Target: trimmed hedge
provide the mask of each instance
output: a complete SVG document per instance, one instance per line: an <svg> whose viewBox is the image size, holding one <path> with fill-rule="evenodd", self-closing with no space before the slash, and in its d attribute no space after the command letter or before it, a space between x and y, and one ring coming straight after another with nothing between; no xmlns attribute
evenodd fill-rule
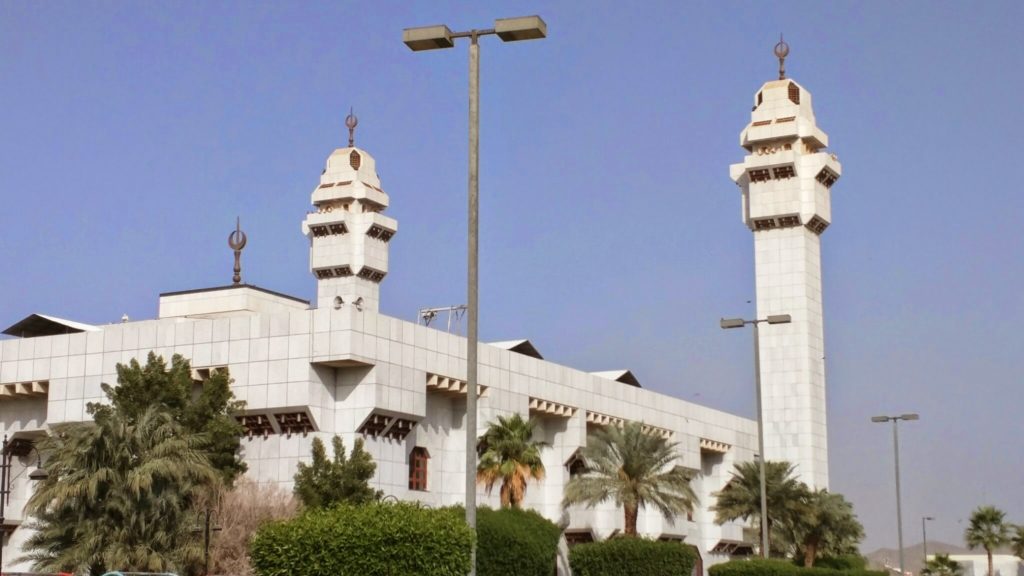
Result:
<svg viewBox="0 0 1024 576"><path fill-rule="evenodd" d="M312 510L294 519L267 524L257 532L251 545L251 563L258 576L395 576L409 574L432 576L464 576L469 572L471 546L474 538L459 509L429 509L408 503L386 504L375 503L356 507L343 505L324 510Z"/></svg>
<svg viewBox="0 0 1024 576"><path fill-rule="evenodd" d="M570 563L574 576L690 576L696 563L696 554L691 547L677 542L665 542L633 537L621 537L594 543L576 545L570 551Z"/></svg>
<svg viewBox="0 0 1024 576"><path fill-rule="evenodd" d="M826 557L819 557L815 559L814 567L838 570L848 570L863 571L867 570L867 560L864 556L856 555L842 555L844 556ZM802 560L800 566L802 566Z"/></svg>
<svg viewBox="0 0 1024 576"><path fill-rule="evenodd" d="M708 571L710 576L889 576L886 572L860 569L838 570L823 567L805 568L795 565L791 561L779 559L753 559L749 560L736 560L711 566Z"/></svg>
<svg viewBox="0 0 1024 576"><path fill-rule="evenodd" d="M558 542L561 533L559 527L532 510L478 508L477 527L478 546L477 555L477 576L550 576L554 574Z"/></svg>

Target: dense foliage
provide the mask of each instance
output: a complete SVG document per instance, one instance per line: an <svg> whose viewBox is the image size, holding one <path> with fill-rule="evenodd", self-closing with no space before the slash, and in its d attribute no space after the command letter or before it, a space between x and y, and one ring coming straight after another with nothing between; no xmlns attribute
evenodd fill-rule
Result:
<svg viewBox="0 0 1024 576"><path fill-rule="evenodd" d="M857 545L864 536L864 530L853 511L852 505L840 494L821 489L812 491L803 487L796 496L795 506L790 509L790 514L779 524L780 540L787 545L795 558L802 558L804 567L818 566L817 558L819 554L835 557L857 553Z"/></svg>
<svg viewBox="0 0 1024 576"><path fill-rule="evenodd" d="M963 566L954 560L950 559L949 554L935 554L934 558L927 560L925 567L921 571L922 576L962 576L964 572Z"/></svg>
<svg viewBox="0 0 1024 576"><path fill-rule="evenodd" d="M517 413L509 417L498 416L496 422L491 422L482 439L482 450L477 469L477 482L483 484L489 495L497 481L501 482L500 492L501 506L506 507L519 507L526 493L527 484L530 479L541 480L546 476L540 453L545 444L532 440L535 424L534 420L525 420Z"/></svg>
<svg viewBox="0 0 1024 576"><path fill-rule="evenodd" d="M839 570L819 567L809 568L798 566L789 561L781 559L754 559L750 560L736 560L711 566L708 571L709 576L888 576L888 572L859 569Z"/></svg>
<svg viewBox="0 0 1024 576"><path fill-rule="evenodd" d="M94 422L58 424L40 444L48 476L37 487L25 510L33 517L29 525L34 531L25 545L26 557L39 572L69 572L100 575L110 569L152 572L196 573L202 562L202 546L192 529L196 523L192 505L197 495L219 483L219 476L202 451L201 439L184 428L169 411L153 406L130 417L117 410L95 412Z"/></svg>
<svg viewBox="0 0 1024 576"><path fill-rule="evenodd" d="M716 522L720 524L739 519L747 521L756 520L757 532L761 531L760 463L755 461L737 462L725 487L715 494L716 502L710 509L716 513ZM765 461L765 472L768 516L769 548L775 549L772 540L775 534L773 528L791 520L796 515L806 487L796 479L794 466L790 463L782 461Z"/></svg>
<svg viewBox="0 0 1024 576"><path fill-rule="evenodd" d="M1024 525L1019 525L1014 527L1014 532L1011 540L1011 544L1014 554L1023 560L1024 560Z"/></svg>
<svg viewBox="0 0 1024 576"><path fill-rule="evenodd" d="M551 576L554 572L558 542L560 537L560 528L536 512L512 508L503 508L499 510L480 508L477 512L477 572L478 576Z"/></svg>
<svg viewBox="0 0 1024 576"><path fill-rule="evenodd" d="M332 439L332 444L334 456L333 460L328 459L324 445L318 437L312 441L312 460L310 464L298 463L298 472L294 475L295 482L294 493L307 508L326 508L338 503L363 504L379 500L383 493L370 487L369 480L373 478L376 468L371 456L365 451L363 439L358 437L350 454L346 456L346 450L340 437L336 436Z"/></svg>
<svg viewBox="0 0 1024 576"><path fill-rule="evenodd" d="M818 557L815 561L814 566L820 568L824 568L847 571L851 570L858 571L862 571L867 569L868 562L867 558L858 554L845 554L847 555ZM794 560L802 566L804 561L803 557L796 557Z"/></svg>
<svg viewBox="0 0 1024 576"><path fill-rule="evenodd" d="M220 472L225 483L229 485L247 468L239 453L240 439L244 430L235 417L245 404L236 400L230 388L230 377L226 370L215 371L197 386L189 360L175 353L168 368L162 357L150 352L144 367L134 358L127 364L117 364L118 384L115 388L105 383L101 386L110 404L88 403L88 410L96 419L116 412L129 421L134 420L153 405L169 411L173 418L188 432L202 435L205 440L203 450L211 464Z"/></svg>
<svg viewBox="0 0 1024 576"><path fill-rule="evenodd" d="M968 527L965 531L965 541L970 549L981 547L986 551L988 563L988 576L994 576L992 553L994 549L1007 544L1011 542L1011 528L1005 519L1005 512L992 506L980 506L971 515Z"/></svg>
<svg viewBox="0 0 1024 576"><path fill-rule="evenodd" d="M570 563L574 576L631 576L635 575L654 576L690 576L696 563L697 557L692 547L676 542L665 542L633 537L622 537L599 542L575 545L570 551Z"/></svg>
<svg viewBox="0 0 1024 576"><path fill-rule="evenodd" d="M571 479L565 488L564 506L581 503L591 507L611 499L624 510L625 535L636 535L638 511L649 506L660 512L668 522L672 523L677 515L693 511L697 498L690 484L692 473L676 464L677 457L676 444L659 435L647 433L641 422L630 422L621 427L612 426L601 428L588 436L587 445L581 452L587 468L584 474Z"/></svg>
<svg viewBox="0 0 1024 576"><path fill-rule="evenodd" d="M462 510L455 508L431 509L408 503L387 504L374 503L362 506L338 505L332 508L310 510L295 519L267 524L258 531L251 546L251 564L259 576L392 576L411 574L426 576L463 576L469 572L473 534L465 522Z"/></svg>

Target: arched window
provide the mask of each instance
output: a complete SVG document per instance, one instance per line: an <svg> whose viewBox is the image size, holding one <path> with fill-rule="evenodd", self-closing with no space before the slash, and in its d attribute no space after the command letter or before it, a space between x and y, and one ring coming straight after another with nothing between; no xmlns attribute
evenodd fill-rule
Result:
<svg viewBox="0 0 1024 576"><path fill-rule="evenodd" d="M791 101L795 104L800 104L800 90L798 86L794 83L790 82L788 86L788 96Z"/></svg>
<svg viewBox="0 0 1024 576"><path fill-rule="evenodd" d="M410 454L409 461L409 490L427 491L427 464L430 457L429 453L425 447L414 447Z"/></svg>

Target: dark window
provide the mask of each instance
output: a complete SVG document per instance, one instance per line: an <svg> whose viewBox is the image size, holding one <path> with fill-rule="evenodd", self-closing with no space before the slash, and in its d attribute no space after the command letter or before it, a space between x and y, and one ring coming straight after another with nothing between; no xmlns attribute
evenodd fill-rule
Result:
<svg viewBox="0 0 1024 576"><path fill-rule="evenodd" d="M427 463L429 459L429 454L425 448L421 447L415 447L410 454L409 465L409 490L427 491Z"/></svg>
<svg viewBox="0 0 1024 576"><path fill-rule="evenodd" d="M798 86L794 83L790 81L788 88L788 96L791 101L796 104L800 104L800 90Z"/></svg>

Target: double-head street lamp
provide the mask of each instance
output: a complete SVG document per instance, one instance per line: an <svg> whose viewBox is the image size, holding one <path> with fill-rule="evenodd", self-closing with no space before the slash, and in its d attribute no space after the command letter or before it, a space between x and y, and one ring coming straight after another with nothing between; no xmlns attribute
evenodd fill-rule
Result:
<svg viewBox="0 0 1024 576"><path fill-rule="evenodd" d="M720 320L721 329L741 328L748 324L752 326L754 337L754 353L758 438L760 489L761 511L761 549L762 557L769 558L769 544L767 514L767 498L764 441L760 359L758 323L785 324L792 322L790 314L781 315L771 315L764 319L756 320L746 320L738 318Z"/></svg>
<svg viewBox="0 0 1024 576"><path fill-rule="evenodd" d="M904 554L902 530L901 500L900 491L899 447L898 434L898 422L901 420L908 421L919 420L919 415L915 413L909 413L896 416L875 416L870 419L875 423L883 423L891 421L893 424L893 432L895 464L896 504L898 531L898 539L899 563L901 576L905 576Z"/></svg>
<svg viewBox="0 0 1024 576"><path fill-rule="evenodd" d="M467 339L467 406L466 429L466 522L472 529L476 527L477 389L478 298L479 178L479 36L496 35L505 42L546 38L547 26L538 15L494 20L494 28L453 32L445 25L410 28L403 30L403 41L413 52L453 47L456 38L469 38L469 120L468 249ZM471 575L475 574L475 546L473 550Z"/></svg>
<svg viewBox="0 0 1024 576"><path fill-rule="evenodd" d="M10 472L12 459L16 455L27 456L34 450L37 456L37 468L28 475L29 479L36 481L48 479L48 473L42 466L41 455L34 442L21 438L10 440L5 435L2 444L2 451L0 451L0 574L2 574L3 558L3 550L6 538L5 514L11 491L10 484L13 478Z"/></svg>

